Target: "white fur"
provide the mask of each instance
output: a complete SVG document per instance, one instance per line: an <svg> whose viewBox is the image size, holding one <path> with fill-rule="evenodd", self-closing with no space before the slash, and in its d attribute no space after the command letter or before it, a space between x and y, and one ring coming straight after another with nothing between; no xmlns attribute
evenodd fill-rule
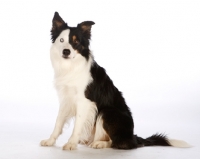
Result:
<svg viewBox="0 0 200 159"><path fill-rule="evenodd" d="M168 141L171 146L175 147L184 148L188 148L192 146L190 145L184 141L180 140L170 139Z"/></svg>
<svg viewBox="0 0 200 159"><path fill-rule="evenodd" d="M102 148L110 148L111 146L112 141L111 140L108 136L103 127L103 121L101 116L99 117L98 118L96 122L96 128L93 142L90 145L90 147L99 149Z"/></svg>
<svg viewBox="0 0 200 159"><path fill-rule="evenodd" d="M73 132L70 138L63 148L69 150L76 149L79 140L87 140L91 135L94 126L97 109L95 103L85 98L85 90L87 86L92 80L90 73L90 68L94 59L91 56L88 61L81 55L77 51L73 49L68 40L69 36L69 30L63 31L52 45L50 53L51 60L55 75L54 77L55 87L57 91L60 104L59 112L57 118L56 122L55 127L49 139L41 141L41 146L49 146L53 145L58 137L62 133L62 129L65 123L70 119L75 116L75 123L74 127ZM68 59L62 58L62 53L63 49L69 49L71 52ZM60 38L64 39L63 43L60 42Z"/></svg>

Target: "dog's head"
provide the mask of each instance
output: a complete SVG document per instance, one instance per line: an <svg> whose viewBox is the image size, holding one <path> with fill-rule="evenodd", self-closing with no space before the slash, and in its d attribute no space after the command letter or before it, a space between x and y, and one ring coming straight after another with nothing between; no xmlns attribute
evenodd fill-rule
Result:
<svg viewBox="0 0 200 159"><path fill-rule="evenodd" d="M59 15L58 12L55 12L52 22L51 36L52 42L53 43L55 44L59 51L60 56L65 59L71 59L75 58L77 54L81 54L83 56L87 59L89 58L90 51L89 48L89 42L91 35L91 26L95 24L94 22L90 21L85 21L77 25L77 27L69 27L63 20Z"/></svg>

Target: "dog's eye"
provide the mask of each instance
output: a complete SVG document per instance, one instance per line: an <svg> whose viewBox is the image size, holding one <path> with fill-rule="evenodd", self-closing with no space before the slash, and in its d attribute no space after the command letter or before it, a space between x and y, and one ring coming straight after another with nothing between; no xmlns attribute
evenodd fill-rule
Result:
<svg viewBox="0 0 200 159"><path fill-rule="evenodd" d="M62 42L63 44L64 40L63 37L62 39L61 37L60 42Z"/></svg>

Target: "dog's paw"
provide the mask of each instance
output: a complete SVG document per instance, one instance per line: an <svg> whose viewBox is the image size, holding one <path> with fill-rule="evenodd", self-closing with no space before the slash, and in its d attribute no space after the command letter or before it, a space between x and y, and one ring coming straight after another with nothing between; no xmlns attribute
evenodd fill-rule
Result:
<svg viewBox="0 0 200 159"><path fill-rule="evenodd" d="M41 146L50 146L54 145L55 141L55 139L50 138L46 140L42 140L40 143Z"/></svg>
<svg viewBox="0 0 200 159"><path fill-rule="evenodd" d="M67 142L69 143L67 143L63 146L63 150L75 150L77 148L77 144L71 143Z"/></svg>
<svg viewBox="0 0 200 159"><path fill-rule="evenodd" d="M88 143L88 141L80 140L79 139L79 144L83 145L87 145Z"/></svg>
<svg viewBox="0 0 200 159"><path fill-rule="evenodd" d="M109 141L95 141L88 146L96 149L109 148L111 146L111 142Z"/></svg>

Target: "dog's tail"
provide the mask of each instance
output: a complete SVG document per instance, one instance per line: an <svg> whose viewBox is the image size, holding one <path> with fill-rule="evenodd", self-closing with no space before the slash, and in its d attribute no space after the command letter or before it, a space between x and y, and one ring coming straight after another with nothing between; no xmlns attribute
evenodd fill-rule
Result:
<svg viewBox="0 0 200 159"><path fill-rule="evenodd" d="M155 134L145 139L137 136L138 135L134 135L135 139L136 137L137 144L138 146L136 147L149 146L170 146L183 148L192 147L189 144L184 141L180 140L175 140L169 139L165 136L167 135L159 134Z"/></svg>

